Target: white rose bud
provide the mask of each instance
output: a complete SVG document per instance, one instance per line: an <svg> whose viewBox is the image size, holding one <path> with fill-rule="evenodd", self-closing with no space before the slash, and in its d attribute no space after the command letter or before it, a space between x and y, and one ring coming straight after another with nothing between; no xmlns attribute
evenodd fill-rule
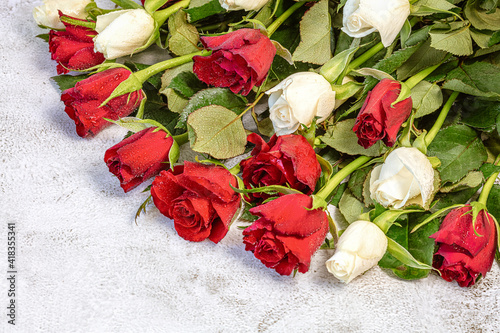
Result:
<svg viewBox="0 0 500 333"><path fill-rule="evenodd" d="M92 1L90 0L44 0L42 5L35 7L33 11L33 16L37 24L56 29L65 29L64 24L60 20L58 12L59 10L66 15L77 18L84 19L87 17L87 13L84 8Z"/></svg>
<svg viewBox="0 0 500 333"><path fill-rule="evenodd" d="M336 252L326 263L327 270L341 281L348 283L358 276L377 264L380 259L382 258L386 251L388 243L387 238L383 231L376 225L372 222L359 220L351 224L340 237L336 246Z"/></svg>
<svg viewBox="0 0 500 333"><path fill-rule="evenodd" d="M342 30L349 36L358 38L366 36L376 30L380 33L382 44L386 47L390 46L403 26L410 13L410 4L408 0L347 0L343 10L343 25Z"/></svg>
<svg viewBox="0 0 500 333"><path fill-rule="evenodd" d="M270 116L276 135L284 135L294 133L299 127L301 123L309 127L315 117L319 117L318 123L324 121L332 112L335 108L335 94L330 84L322 75L312 72L300 72L291 75L282 81L276 86L266 92L269 96L268 102L270 110Z"/></svg>
<svg viewBox="0 0 500 333"><path fill-rule="evenodd" d="M145 45L155 30L155 22L151 15L147 13L144 9L131 9L129 10L123 10L97 16L96 25L96 30L99 34L93 39L94 43L95 51L103 53L106 59L115 59L119 57L133 54L135 50Z"/></svg>
<svg viewBox="0 0 500 333"><path fill-rule="evenodd" d="M429 200L434 188L434 171L432 165L426 156L416 148L410 148L402 147L396 149L388 155L384 163L374 168L371 174L370 183L370 197L385 207L392 206L397 210L408 204L417 204L424 207Z"/></svg>
<svg viewBox="0 0 500 333"><path fill-rule="evenodd" d="M258 10L263 7L263 6L269 2L269 0L219 0L221 7L228 11L243 10L249 11L252 10Z"/></svg>

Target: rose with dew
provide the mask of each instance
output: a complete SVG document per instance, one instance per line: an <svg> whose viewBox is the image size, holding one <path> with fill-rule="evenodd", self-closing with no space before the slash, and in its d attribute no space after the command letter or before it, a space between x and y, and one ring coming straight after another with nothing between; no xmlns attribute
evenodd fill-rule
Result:
<svg viewBox="0 0 500 333"><path fill-rule="evenodd" d="M208 239L216 244L227 234L230 225L240 205L241 197L230 186L237 187L237 180L228 170L223 167L215 165L206 165L199 163L186 162L183 166L176 166L174 170L162 171L154 180L151 189L151 193L155 205L163 215L173 220L176 231L183 238L190 241L198 242Z"/></svg>
<svg viewBox="0 0 500 333"><path fill-rule="evenodd" d="M53 29L64 29L65 25L60 21L59 11L66 15L76 18L83 19L87 18L86 6L92 2L92 0L74 0L70 1L66 0L44 0L43 5L35 7L33 11L33 15L36 23Z"/></svg>
<svg viewBox="0 0 500 333"><path fill-rule="evenodd" d="M342 31L351 37L360 38L368 35L376 31L380 33L382 44L386 47L390 46L398 35L410 13L410 4L408 0L347 0L343 8L343 24Z"/></svg>
<svg viewBox="0 0 500 333"><path fill-rule="evenodd" d="M75 121L77 134L82 137L93 136L112 123L105 119L117 120L122 117L130 115L139 105L144 96L142 90L138 90L128 94L121 95L110 100L104 105L102 105L108 98L119 84L124 81L131 75L131 71L120 67L106 70L92 75L86 79L80 81L72 88L66 90L62 93L61 98L65 105L65 111L71 119Z"/></svg>
<svg viewBox="0 0 500 333"><path fill-rule="evenodd" d="M276 135L282 135L291 134L297 130L301 125L310 126L314 118L318 117L317 123L324 121L332 112L335 108L335 93L332 89L331 85L322 75L311 72L300 72L291 75L274 87L266 92L269 96L268 102L270 110L270 116Z"/></svg>
<svg viewBox="0 0 500 333"><path fill-rule="evenodd" d="M407 205L416 204L422 207L426 207L429 202L434 190L434 170L428 158L416 148L399 147L390 153L383 164L375 167L371 172L370 181L370 197L385 207L391 207L399 209Z"/></svg>
<svg viewBox="0 0 500 333"><path fill-rule="evenodd" d="M155 30L155 22L152 16L142 8L110 12L106 14L97 16L96 23L96 30L99 34L94 38L95 50L104 54L106 59L115 59L124 56L133 54L138 49L146 45L151 36Z"/></svg>
<svg viewBox="0 0 500 333"><path fill-rule="evenodd" d="M303 194L287 194L269 202L250 209L250 213L259 217L255 222L243 231L245 250L253 252L254 256L262 262L265 266L273 269L281 275L289 275L295 270L304 273L308 271L312 256L323 242L328 231L328 221L326 213L320 209L311 210L312 206L312 198Z"/></svg>
<svg viewBox="0 0 500 333"><path fill-rule="evenodd" d="M240 93L246 96L254 86L260 86L266 78L276 53L276 48L267 36L263 35L258 29L240 29L220 36L201 37L200 39L204 47L213 51L210 56L197 56L193 57L193 71L202 82L218 87L227 87L235 94Z"/></svg>
<svg viewBox="0 0 500 333"><path fill-rule="evenodd" d="M243 10L249 11L253 10L256 11L260 9L270 1L268 0L219 0L221 7L228 11Z"/></svg>
<svg viewBox="0 0 500 333"><path fill-rule="evenodd" d="M84 70L102 63L105 59L102 53L94 52L94 48L93 37L98 33L93 30L85 27L74 25L64 22L66 29L62 31L51 30L49 33L49 48L52 59L58 62L57 69L57 74L62 74L67 73L72 70ZM74 20L79 19L68 17Z"/></svg>
<svg viewBox="0 0 500 333"><path fill-rule="evenodd" d="M240 162L243 182L246 188L260 187L274 185L280 185L287 186L307 194L312 194L321 173L321 168L317 160L315 151L303 136L299 135L295 135L273 136L267 144L259 135L253 133L248 136L247 140L256 145L252 151L252 156ZM246 198L250 201L260 202L270 196L262 193L248 193Z"/></svg>
<svg viewBox="0 0 500 333"><path fill-rule="evenodd" d="M327 270L340 280L346 283L351 282L354 278L375 266L384 255L386 251L388 244L387 238L385 234L378 226L371 222L360 220L350 224L340 237L336 245L335 253L326 263Z"/></svg>
<svg viewBox="0 0 500 333"><path fill-rule="evenodd" d="M382 140L387 146L392 147L397 139L397 135L402 124L408 118L411 113L412 105L412 99L409 97L393 105L391 104L396 101L401 91L401 85L398 81L387 79L383 79L369 92L363 105L357 117L353 130L356 134L358 138L358 144L365 148L369 148L378 141Z"/></svg>
<svg viewBox="0 0 500 333"><path fill-rule="evenodd" d="M439 270L443 279L450 282L454 280L462 287L468 287L473 285L481 274L483 278L491 268L495 256L496 240L497 234L494 219L487 211L481 209L474 223L473 220L472 205L468 205L452 210L445 218L440 227L439 231L430 236L439 247L434 256L433 263L433 267Z"/></svg>
<svg viewBox="0 0 500 333"><path fill-rule="evenodd" d="M104 160L108 167L110 172L118 178L125 193L129 191L142 183L146 180L158 174L162 170L169 168L169 157L175 140L163 130L154 127L150 127L142 130L121 141L121 142L108 149L105 153Z"/></svg>

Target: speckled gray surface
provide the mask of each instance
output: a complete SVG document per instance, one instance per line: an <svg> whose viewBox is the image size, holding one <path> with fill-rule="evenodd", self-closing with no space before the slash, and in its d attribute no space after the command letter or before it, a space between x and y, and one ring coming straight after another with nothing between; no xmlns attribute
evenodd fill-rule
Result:
<svg viewBox="0 0 500 333"><path fill-rule="evenodd" d="M116 127L106 130L89 141L76 136L73 123L64 113L58 89L48 78L55 75L55 64L50 60L47 44L34 36L42 32L31 20L31 11L37 0L7 0L2 3L0 26L2 37L0 49L0 221L0 262L1 276L6 275L6 222L15 222L17 230L17 326L7 325L7 280L2 276L0 281L0 331L16 332L280 332L284 331L343 332L496 332L500 326L500 271L497 262L486 278L470 289L463 289L434 275L424 280L411 282L403 281L376 267L346 286L336 281L325 269L324 262L332 253L322 251L315 256L309 273L283 278L266 268L243 248L240 231L234 227L218 246L208 242L190 243L177 236L171 222L152 208L135 226L133 219L138 206L146 197L139 189L125 195L103 162L104 151L122 138L124 131Z"/></svg>

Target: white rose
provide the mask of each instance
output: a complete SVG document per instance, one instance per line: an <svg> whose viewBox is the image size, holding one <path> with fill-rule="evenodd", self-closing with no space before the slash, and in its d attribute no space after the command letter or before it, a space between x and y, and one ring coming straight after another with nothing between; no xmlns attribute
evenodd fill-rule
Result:
<svg viewBox="0 0 500 333"><path fill-rule="evenodd" d="M128 10L122 10L102 15L97 16L96 25L96 30L99 34L93 39L94 43L95 51L103 53L106 59L115 59L119 57L133 54L135 50L145 45L155 30L155 22L151 15L147 13L144 9L132 9Z"/></svg>
<svg viewBox="0 0 500 333"><path fill-rule="evenodd" d="M77 18L84 19L87 17L87 13L84 8L92 1L90 0L44 0L42 5L34 8L33 12L33 16L37 24L49 27L55 29L63 29L65 28L64 24L60 21L58 11L59 10L66 15Z"/></svg>
<svg viewBox="0 0 500 333"><path fill-rule="evenodd" d="M276 135L284 135L294 133L299 127L301 123L309 127L315 117L319 117L318 123L324 121L332 112L335 108L335 94L330 84L322 75L312 72L300 72L291 75L282 81L276 86L266 92L269 96L268 102L270 110L270 116Z"/></svg>
<svg viewBox="0 0 500 333"><path fill-rule="evenodd" d="M386 252L388 242L385 234L378 226L371 222L359 220L351 224L340 237L336 246L336 252L326 263L327 270L341 281L348 283L358 276L377 264Z"/></svg>
<svg viewBox="0 0 500 333"><path fill-rule="evenodd" d="M402 147L396 149L388 155L384 163L374 168L371 174L370 183L370 197L385 207L392 206L396 209L401 208L407 204L417 204L424 207L430 198L434 189L434 170L428 158L416 148L408 148Z"/></svg>
<svg viewBox="0 0 500 333"><path fill-rule="evenodd" d="M347 0L343 10L343 25L342 30L348 35L352 37L363 37L375 31L380 33L382 44L386 47L390 46L403 26L410 13L410 4L408 0Z"/></svg>
<svg viewBox="0 0 500 333"><path fill-rule="evenodd" d="M221 7L228 11L240 10L244 10L248 11L253 10L258 10L263 7L263 6L269 2L269 0L219 0Z"/></svg>

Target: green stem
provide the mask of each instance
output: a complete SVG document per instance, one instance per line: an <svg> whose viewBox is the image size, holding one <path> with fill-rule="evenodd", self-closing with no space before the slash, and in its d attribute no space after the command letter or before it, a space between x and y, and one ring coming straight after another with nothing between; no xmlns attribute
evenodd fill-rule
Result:
<svg viewBox="0 0 500 333"><path fill-rule="evenodd" d="M267 27L268 34L269 38L281 25L285 20L289 17L298 9L306 3L304 2L297 2L289 8L280 16L272 23Z"/></svg>
<svg viewBox="0 0 500 333"><path fill-rule="evenodd" d="M177 143L180 146L188 142L189 140L188 136L188 132L186 132L184 133L179 135L173 136L173 138Z"/></svg>
<svg viewBox="0 0 500 333"><path fill-rule="evenodd" d="M172 5L165 9L156 11L153 15L153 17L158 24L158 26L162 26L165 21L172 15L178 11L182 8L185 8L189 6L191 0L184 0Z"/></svg>
<svg viewBox="0 0 500 333"><path fill-rule="evenodd" d="M500 172L495 172L497 173L492 174L485 183L481 191L479 198L478 197L478 202L486 206L488 197L491 190L494 185L496 180L499 176ZM500 165L500 154L495 161L495 165Z"/></svg>
<svg viewBox="0 0 500 333"><path fill-rule="evenodd" d="M441 128L446 118L451 107L458 96L459 92L454 91L450 96L446 103L443 107L436 121L433 126L426 135L425 138L425 145L428 146L433 140Z"/></svg>
<svg viewBox="0 0 500 333"><path fill-rule="evenodd" d="M338 172L326 183L324 187L320 189L316 195L324 200L327 198L340 183L340 182L357 169L366 163L371 160L371 157L365 156L361 156L356 159L350 163Z"/></svg>
<svg viewBox="0 0 500 333"><path fill-rule="evenodd" d="M429 67L423 70L418 73L407 79L406 84L410 89L416 86L419 82L423 80L436 69L443 63L441 61L439 64Z"/></svg>
<svg viewBox="0 0 500 333"><path fill-rule="evenodd" d="M347 73L360 66L379 52L384 49L383 43L379 42L361 55L352 61L349 65L346 72Z"/></svg>

